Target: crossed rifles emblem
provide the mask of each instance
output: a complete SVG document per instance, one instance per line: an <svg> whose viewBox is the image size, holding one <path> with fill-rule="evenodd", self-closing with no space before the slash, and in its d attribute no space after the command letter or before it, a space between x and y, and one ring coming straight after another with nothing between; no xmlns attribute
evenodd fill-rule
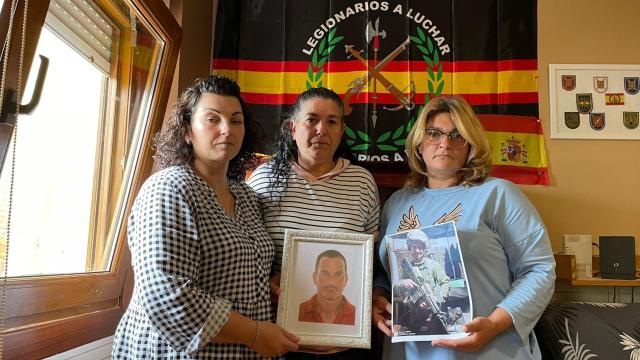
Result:
<svg viewBox="0 0 640 360"><path fill-rule="evenodd" d="M369 81L373 78L378 81L399 101L399 105L394 107L384 107L385 110L397 111L403 108L410 110L416 106L413 100L415 93L415 86L413 82L409 82L410 96L405 95L402 90L398 89L393 83L380 73L388 63L392 61L408 47L410 43L410 39L408 38L387 56L374 66L370 66L368 62L361 56L359 51L354 50L354 45L345 45L345 51L350 57L353 56L365 65L367 72L362 76L355 79L350 83L350 87L345 94L344 102L345 104L345 114L347 115L351 113L353 109L349 104L350 97L361 92L364 87L368 85ZM375 113L372 121L375 127Z"/></svg>

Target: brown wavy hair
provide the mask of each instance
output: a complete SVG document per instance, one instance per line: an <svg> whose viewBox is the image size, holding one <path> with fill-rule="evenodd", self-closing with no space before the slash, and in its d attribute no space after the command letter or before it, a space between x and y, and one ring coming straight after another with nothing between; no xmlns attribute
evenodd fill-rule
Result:
<svg viewBox="0 0 640 360"><path fill-rule="evenodd" d="M154 136L153 145L156 151L154 158L159 169L177 165L190 165L196 160L192 145L185 140L190 128L192 115L202 94L207 93L235 97L240 103L244 119L245 132L239 153L230 161L227 172L228 178L240 181L244 179L246 172L257 164L258 160L255 154L255 149L257 138L253 122L245 102L242 98L238 84L233 80L223 76L213 75L203 79L198 79L190 86L185 89L172 109L171 115L164 125L163 129Z"/></svg>
<svg viewBox="0 0 640 360"><path fill-rule="evenodd" d="M460 134L465 138L470 146L469 154L465 163L458 173L461 185L470 186L482 183L486 178L491 167L491 150L489 142L484 133L482 125L470 105L462 98L458 96L442 96L431 99L422 111L407 138L405 147L411 172L404 187L423 188L428 186L428 171L418 148L424 139L427 123L440 113L449 113L455 126Z"/></svg>

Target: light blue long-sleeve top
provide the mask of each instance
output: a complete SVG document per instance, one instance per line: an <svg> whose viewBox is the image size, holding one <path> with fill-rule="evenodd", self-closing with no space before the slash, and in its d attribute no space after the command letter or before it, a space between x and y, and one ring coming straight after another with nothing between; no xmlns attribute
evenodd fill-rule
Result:
<svg viewBox="0 0 640 360"><path fill-rule="evenodd" d="M458 186L441 189L401 189L392 195L383 208L380 231L382 235L389 235L411 227L417 228L448 221L455 220L472 299L474 317L487 316L497 307L505 309L512 317L514 326L495 338L477 353L458 352L444 347L432 347L430 342L419 342L391 343L387 337L384 350L384 359L484 359L488 360L541 359L540 352L532 329L552 297L555 280L555 263L546 229L534 207L515 185L502 179L488 178L481 185L468 187ZM382 266L374 281L374 287L382 287L390 290L386 241L383 237L378 253Z"/></svg>

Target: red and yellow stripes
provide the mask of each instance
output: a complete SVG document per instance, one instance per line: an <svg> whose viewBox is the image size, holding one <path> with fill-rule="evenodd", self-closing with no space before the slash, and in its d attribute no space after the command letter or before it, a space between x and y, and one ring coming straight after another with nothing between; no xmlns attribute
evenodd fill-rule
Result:
<svg viewBox="0 0 640 360"><path fill-rule="evenodd" d="M456 94L464 97L473 105L538 103L537 60L509 60L507 61L474 61L442 62L442 78L445 83L442 94ZM248 103L260 104L291 104L299 93L306 89L309 62L297 61L262 61L219 59L214 59L212 63L212 72L229 76L238 82ZM398 88L403 90L411 81L416 87L416 103L423 103L428 81L427 64L422 61L393 61L382 69L381 74ZM365 65L356 60L326 63L323 78L323 85L329 87L342 94L348 90L353 80L364 75L366 71ZM378 86L378 102L383 103L397 103L396 99L382 86ZM351 103L367 103L373 95L372 89L366 88L359 94L351 98Z"/></svg>
<svg viewBox="0 0 640 360"><path fill-rule="evenodd" d="M461 94L471 105L532 104L538 103L537 60L509 60L505 61L474 61L442 62L442 78L445 83L442 94ZM519 184L532 184L549 185L546 154L540 121L533 117L506 115L479 115L492 147L492 176L504 178ZM279 105L292 104L300 92L304 91L308 75L309 62L299 61L264 61L213 59L212 72L229 76L239 83L246 101L252 104ZM418 104L424 103L428 80L427 65L421 61L393 61L380 72L400 90L412 81L417 86L414 101ZM341 94L347 92L353 80L364 75L366 68L360 61L327 62L322 84ZM351 97L350 103L372 103L373 90L366 87L362 92ZM386 89L378 85L377 102L392 104L398 102Z"/></svg>
<svg viewBox="0 0 640 360"><path fill-rule="evenodd" d="M478 116L484 128L492 148L492 165L491 176L503 178L519 184L525 184L550 185L547 167L547 162L541 123L536 117L505 115L491 115L483 114Z"/></svg>

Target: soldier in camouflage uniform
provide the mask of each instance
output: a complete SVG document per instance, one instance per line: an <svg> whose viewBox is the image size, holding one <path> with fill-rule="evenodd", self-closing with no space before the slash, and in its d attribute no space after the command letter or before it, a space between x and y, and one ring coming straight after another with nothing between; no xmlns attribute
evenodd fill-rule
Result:
<svg viewBox="0 0 640 360"><path fill-rule="evenodd" d="M429 286L437 307L436 311L440 311L440 305L446 298L449 294L449 278L441 264L434 260L430 255L434 254L427 245L428 241L426 234L419 230L412 230L407 235L407 246L411 253L411 264L424 281ZM405 301L407 308L406 314L402 320L398 318L399 322L413 332L417 334L437 334L446 333L442 323L433 317L433 312L429 307L431 306L425 301L420 301L415 304ZM411 274L401 273L401 278L394 288L400 293L408 294L412 289L419 286L412 278Z"/></svg>

